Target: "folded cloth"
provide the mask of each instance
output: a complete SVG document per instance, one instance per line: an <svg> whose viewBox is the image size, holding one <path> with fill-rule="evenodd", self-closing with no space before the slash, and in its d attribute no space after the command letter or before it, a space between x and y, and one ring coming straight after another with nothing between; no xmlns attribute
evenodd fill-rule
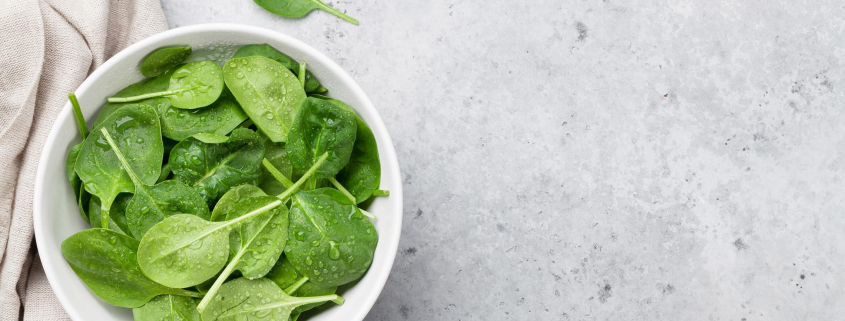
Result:
<svg viewBox="0 0 845 321"><path fill-rule="evenodd" d="M158 0L0 0L0 312L0 320L69 320L49 286L38 258L33 239L33 195L35 176L42 147L58 113L67 101L67 93L74 91L90 73L113 55L133 43L167 29L167 24Z"/></svg>

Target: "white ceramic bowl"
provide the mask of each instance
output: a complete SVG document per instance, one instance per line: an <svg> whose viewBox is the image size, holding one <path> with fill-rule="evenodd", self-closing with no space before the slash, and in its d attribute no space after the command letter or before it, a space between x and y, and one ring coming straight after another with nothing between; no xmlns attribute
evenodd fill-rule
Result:
<svg viewBox="0 0 845 321"><path fill-rule="evenodd" d="M400 172L393 144L377 111L363 91L343 69L327 57L301 41L268 29L232 24L206 24L178 28L161 33L139 42L118 53L89 76L76 91L84 115L90 125L108 97L126 86L143 79L138 68L142 59L150 52L160 47L175 45L190 45L195 49L191 60L211 59L221 64L230 58L237 48L246 44L267 43L297 60L307 60L308 67L329 91L330 95L347 103L369 124L377 140L382 167L381 188L390 190L391 196L377 198L367 210L379 217L375 224L379 234L379 241L372 266L359 282L340 293L347 302L342 306L334 306L310 319L315 321L344 320L362 320L376 301L389 275L399 243L403 205ZM74 273L61 254L61 242L73 234L90 227L81 219L76 206L72 189L67 180L65 172L65 160L69 149L80 141L69 102L58 116L44 145L38 170L34 198L34 224L36 241L47 277L60 302L73 320L132 320L131 309L114 307L97 298Z"/></svg>

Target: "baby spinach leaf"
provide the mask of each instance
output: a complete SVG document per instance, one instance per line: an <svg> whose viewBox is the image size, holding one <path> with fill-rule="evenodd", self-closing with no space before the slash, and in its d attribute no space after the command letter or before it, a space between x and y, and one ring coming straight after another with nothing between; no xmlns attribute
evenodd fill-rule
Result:
<svg viewBox="0 0 845 321"><path fill-rule="evenodd" d="M374 135L369 127L361 118L356 115L357 123L356 137L351 156L349 162L335 177L342 186L346 187L350 194L354 196L358 203L366 201L380 185L381 171L378 147ZM341 101L322 96L319 98L328 100L350 111L354 112L348 105Z"/></svg>
<svg viewBox="0 0 845 321"><path fill-rule="evenodd" d="M336 293L337 286L322 287L311 282L306 281L297 287L297 283L303 281L303 276L296 271L292 263L283 255L276 263L271 271L265 277L273 281L289 295L301 297L328 295ZM314 303L297 307L293 313L301 313L311 309L323 303ZM288 289L294 290L289 292Z"/></svg>
<svg viewBox="0 0 845 321"><path fill-rule="evenodd" d="M323 188L311 191L299 191L292 197L290 231L291 237L285 250L285 254L299 273L309 278L310 281L322 287L339 286L353 281L361 277L371 264L378 239L377 233L371 222L358 210L357 206L337 190L329 188Z"/></svg>
<svg viewBox="0 0 845 321"><path fill-rule="evenodd" d="M229 137L210 134L198 134L186 139L175 146L171 152L169 160L175 179L193 187L211 204L232 187L243 184L255 184L260 177L261 169L261 162L264 157L264 147L255 131L243 128L233 130Z"/></svg>
<svg viewBox="0 0 845 321"><path fill-rule="evenodd" d="M190 63L176 69L170 77L168 89L164 91L154 92L144 94L130 97L114 97L108 98L109 102L115 103L139 101L157 97L168 97L172 106L184 109L193 109L207 106L215 102L222 92L223 88L223 74L221 69L218 65L211 61L199 61Z"/></svg>
<svg viewBox="0 0 845 321"><path fill-rule="evenodd" d="M265 149L265 158L281 175L285 177L288 181L292 179L292 167L289 160L283 143L273 143L264 133L260 133ZM282 192L289 187L286 183L280 182L268 169L266 165L262 167L261 179L258 186L268 194L272 195L276 195Z"/></svg>
<svg viewBox="0 0 845 321"><path fill-rule="evenodd" d="M152 78L158 76L182 63L189 58L192 52L192 48L189 45L184 47L171 47L159 48L148 55L143 61L140 68L141 72L144 77Z"/></svg>
<svg viewBox="0 0 845 321"><path fill-rule="evenodd" d="M254 44L252 45L245 45L235 52L233 58L256 56L263 56L274 60L280 63L297 76L299 75L300 64L290 57L267 44ZM304 89L307 93L319 91L320 84L310 71L305 71L305 84Z"/></svg>
<svg viewBox="0 0 845 321"><path fill-rule="evenodd" d="M254 0L254 2L266 10L277 15L285 17L294 18L302 17L316 9L322 10L330 13L342 19L355 25L359 25L359 22L355 19L325 4L319 0Z"/></svg>
<svg viewBox="0 0 845 321"><path fill-rule="evenodd" d="M169 90L167 96L170 100L173 107L185 109L193 109L203 107L210 105L216 101L222 93L224 86L222 70L217 64L211 61L200 61L187 64L175 70L170 78Z"/></svg>
<svg viewBox="0 0 845 321"><path fill-rule="evenodd" d="M168 138L179 141L183 140L194 134L203 133L212 133L220 135L227 135L240 124L248 118L228 90L224 90L219 99L209 106L197 109L182 109L169 106L165 108L160 113L160 117L162 124L162 135Z"/></svg>
<svg viewBox="0 0 845 321"><path fill-rule="evenodd" d="M247 320L288 320L293 310L297 307L308 304L334 301L339 304L343 304L343 299L336 295L330 295L311 297L293 297L286 294L271 280L264 278L252 280L245 278L239 278L225 283L211 303L201 314L204 321Z"/></svg>
<svg viewBox="0 0 845 321"><path fill-rule="evenodd" d="M177 288L189 287L203 282L217 274L226 263L228 256L228 229L221 227L222 223L211 223L193 215L184 214L169 216L148 230L142 239L138 251L138 262L144 274L160 284L170 287Z"/></svg>
<svg viewBox="0 0 845 321"><path fill-rule="evenodd" d="M245 184L243 185L237 186L230 189L218 200L212 212L210 220L213 221L225 221L228 213L236 208L240 202L248 198L268 195L260 188L253 185Z"/></svg>
<svg viewBox="0 0 845 321"><path fill-rule="evenodd" d="M168 90L172 70L155 78L139 82L128 86L114 94L114 97L130 97ZM170 100L165 97L157 97L139 101L126 103L113 103L107 102L101 109L98 116L93 125L95 129L114 112L119 109L129 106L134 106L143 105L153 108L159 114L170 106Z"/></svg>
<svg viewBox="0 0 845 321"><path fill-rule="evenodd" d="M88 201L92 196L85 190L83 182L75 172L75 163L82 146L82 142L71 147L66 160L66 171L74 193L79 212L85 222L90 224L86 208Z"/></svg>
<svg viewBox="0 0 845 321"><path fill-rule="evenodd" d="M204 309L226 279L236 270L240 271L243 276L252 279L264 276L272 267L281 254L288 237L287 231L288 223L288 212L286 206L278 206L264 214L234 228L230 236L230 258L229 262L198 306L199 311ZM266 196L258 196L238 202L236 207L227 213L226 220L233 220L247 213L243 208L256 208L278 201L276 197Z"/></svg>
<svg viewBox="0 0 845 321"><path fill-rule="evenodd" d="M274 60L261 56L250 56L248 57L231 59L225 65L223 71L225 82L243 109L256 125L260 129L274 142L285 142L288 132L301 103L306 96L304 91L297 79L285 66Z"/></svg>
<svg viewBox="0 0 845 321"><path fill-rule="evenodd" d="M197 304L197 299L185 296L171 295L160 295L141 307L133 309L134 321L201 321L201 317L196 308Z"/></svg>
<svg viewBox="0 0 845 321"><path fill-rule="evenodd" d="M154 282L145 276L139 268L136 259L136 252L138 248L138 241L130 237L113 231L102 229L88 229L75 234L63 241L61 247L62 253L73 270L93 293L108 303L116 306L132 308L142 306L157 295L168 294L196 297L200 294L180 289L169 288Z"/></svg>
<svg viewBox="0 0 845 321"><path fill-rule="evenodd" d="M74 188L78 187L81 180L78 176L75 171L75 166L76 160L82 147L82 143L74 145L69 151L66 161L66 173L71 184L75 186ZM77 191L75 189L75 195L78 195Z"/></svg>
<svg viewBox="0 0 845 321"><path fill-rule="evenodd" d="M106 128L115 138L116 145L123 151L127 161L138 175L141 181L147 184L153 184L159 176L163 154L163 148L158 117L152 108L143 106L138 106L131 108L123 108L116 111L89 135L83 144L75 164L75 170L84 183L86 190L100 199L102 207L100 225L91 222L94 226L108 227L108 211L117 195L122 192L134 193L135 188L131 179L122 168L118 159L102 134L101 128Z"/></svg>
<svg viewBox="0 0 845 321"><path fill-rule="evenodd" d="M286 256L282 255L277 261L265 277L273 281L282 289L286 289L292 286L298 282L304 277L297 272ZM292 295L296 292L295 291L287 294Z"/></svg>
<svg viewBox="0 0 845 321"><path fill-rule="evenodd" d="M128 205L126 212L126 219L129 229L134 237L139 239L154 225L168 216L181 213L197 215L202 218L208 219L210 214L204 199L193 189L178 181L167 181L154 185L145 184L136 174L120 150L116 145L106 128L101 128L102 133L118 158L121 164L135 185L135 193Z"/></svg>
<svg viewBox="0 0 845 321"><path fill-rule="evenodd" d="M318 156L328 152L329 156L326 162L318 170L315 177L324 178L333 177L347 164L351 155L355 141L357 128L356 117L354 113L339 106L332 102L309 97L303 101L301 108L297 114L288 136L286 151L294 170L302 172L313 165Z"/></svg>
<svg viewBox="0 0 845 321"><path fill-rule="evenodd" d="M243 214L232 220L224 222L210 222L193 215L179 214L168 217L152 227L142 238L138 252L138 261L142 271L154 281L169 287L182 288L199 284L215 276L226 264L229 258L230 242L229 235L232 230L251 219L260 220L272 215L274 209L282 204L281 200L276 199L270 202L250 202L234 208Z"/></svg>

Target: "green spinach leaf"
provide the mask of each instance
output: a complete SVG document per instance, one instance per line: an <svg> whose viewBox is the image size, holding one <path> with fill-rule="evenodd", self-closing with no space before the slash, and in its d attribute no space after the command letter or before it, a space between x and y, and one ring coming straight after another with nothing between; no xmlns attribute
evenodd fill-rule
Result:
<svg viewBox="0 0 845 321"><path fill-rule="evenodd" d="M289 133L286 151L294 170L302 172L313 165L318 156L328 152L329 156L326 162L316 173L316 177L323 178L334 177L349 161L355 141L357 128L356 117L354 113L336 105L332 102L308 97L302 104Z"/></svg>
<svg viewBox="0 0 845 321"><path fill-rule="evenodd" d="M255 131L243 128L233 130L229 137L205 134L198 134L186 139L175 146L171 152L169 160L175 179L195 188L206 199L209 204L213 204L216 200L232 187L243 184L255 184L260 177L261 171L261 162L264 157L264 147Z"/></svg>
<svg viewBox="0 0 845 321"><path fill-rule="evenodd" d="M319 9L330 13L342 19L355 25L359 25L359 22L355 19L325 4L319 0L254 0L254 2L266 10L277 15L285 17L294 18L302 17L314 10Z"/></svg>
<svg viewBox="0 0 845 321"><path fill-rule="evenodd" d="M274 143L264 134L260 132L265 149L265 158L281 175L285 177L288 181L292 179L292 167L283 143ZM277 195L285 190L289 187L286 183L281 182L268 170L266 166L262 166L262 172L261 179L258 186L269 195Z"/></svg>
<svg viewBox="0 0 845 321"><path fill-rule="evenodd" d="M246 184L238 186L232 188L221 197L216 204L212 212L210 220L217 222L226 220L227 214L235 209L241 201L252 197L265 196L267 195L262 189L253 185Z"/></svg>
<svg viewBox="0 0 845 321"><path fill-rule="evenodd" d="M274 60L280 63L297 76L299 76L299 63L290 57L267 44L254 44L252 45L245 45L236 51L233 58L256 56L263 56ZM305 71L305 83L304 90L308 93L320 91L321 87L319 82L310 71Z"/></svg>
<svg viewBox="0 0 845 321"><path fill-rule="evenodd" d="M141 307L133 309L134 321L201 321L201 317L196 308L197 304L197 299L190 297L174 295L160 295Z"/></svg>
<svg viewBox="0 0 845 321"><path fill-rule="evenodd" d="M162 125L162 135L168 138L179 141L183 140L195 134L202 133L211 133L221 135L227 135L240 124L248 118L228 90L224 90L219 99L209 106L197 109L183 109L172 107L167 107L160 114Z"/></svg>
<svg viewBox="0 0 845 321"><path fill-rule="evenodd" d="M190 63L176 69L171 75L168 90L148 93L136 96L128 97L114 97L108 98L108 102L117 103L138 101L158 97L168 97L172 106L184 109L193 109L208 106L217 100L223 90L223 76L221 68L212 61L199 61Z"/></svg>
<svg viewBox="0 0 845 321"><path fill-rule="evenodd" d="M172 69L182 63L189 58L192 52L192 48L189 45L184 47L171 47L159 48L148 55L143 61L140 68L142 75L149 78L152 78L160 75L168 70Z"/></svg>
<svg viewBox="0 0 845 321"><path fill-rule="evenodd" d="M88 136L83 144L75 164L75 170L84 183L87 191L99 197L102 207L100 224L96 225L93 220L91 225L108 228L108 211L117 195L123 192L134 193L135 188L131 179L122 168L118 159L105 139L100 129L105 128L114 135L116 144L124 153L126 159L143 182L147 184L153 184L159 176L163 154L163 148L158 117L151 107L138 106L131 108L123 108L116 111Z"/></svg>
<svg viewBox="0 0 845 321"><path fill-rule="evenodd" d="M76 160L82 147L82 143L74 145L69 151L66 160L66 172L68 179L74 187L75 195L78 195L78 191L76 189L82 181L78 176L75 171L75 166Z"/></svg>
<svg viewBox="0 0 845 321"><path fill-rule="evenodd" d="M371 264L378 239L377 233L371 222L358 210L357 206L337 190L329 188L316 189L318 190L297 192L292 198L290 225L290 239L284 253L299 273L309 278L310 282L323 287L339 286L353 281L361 277Z"/></svg>
<svg viewBox="0 0 845 321"><path fill-rule="evenodd" d="M349 163L336 175L336 180L350 192L354 196L358 204L366 201L380 185L381 171L378 147L374 135L369 127L361 118L356 115L357 123L356 137ZM350 111L354 111L348 105L341 101L329 98L321 95L319 98L328 100Z"/></svg>
<svg viewBox="0 0 845 321"><path fill-rule="evenodd" d="M73 270L93 293L108 303L116 306L133 308L141 306L158 295L169 294L198 297L198 293L163 286L152 281L143 274L139 268L136 259L136 252L138 248L138 241L130 237L113 231L102 229L88 229L75 234L62 242L61 249L63 255Z"/></svg>
<svg viewBox="0 0 845 321"><path fill-rule="evenodd" d="M85 190L83 182L75 172L75 163L82 146L82 142L70 148L66 161L66 171L74 193L79 212L85 222L90 224L88 215L86 208L88 201L92 196Z"/></svg>
<svg viewBox="0 0 845 321"><path fill-rule="evenodd" d="M306 96L304 91L297 79L285 66L274 60L261 56L249 56L249 57L230 59L224 67L223 73L226 84L242 107L258 128L274 142L286 142L288 132L300 105Z"/></svg>
<svg viewBox="0 0 845 321"><path fill-rule="evenodd" d="M293 297L286 294L271 280L264 278L252 280L241 278L230 281L224 284L209 306L202 313L203 321L248 320L288 320L291 314L295 308L303 305L331 301L342 304L344 300L335 294L330 295L311 297Z"/></svg>

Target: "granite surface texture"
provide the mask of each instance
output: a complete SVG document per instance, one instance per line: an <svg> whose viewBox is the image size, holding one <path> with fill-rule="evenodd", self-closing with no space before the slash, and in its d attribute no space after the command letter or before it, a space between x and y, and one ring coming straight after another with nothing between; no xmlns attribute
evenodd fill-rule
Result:
<svg viewBox="0 0 845 321"><path fill-rule="evenodd" d="M357 80L379 110L395 143L404 180L405 208L402 239L391 277L367 320L831 320L845 317L845 65L845 1L691 1L334 0L330 4L362 21L357 27L320 11L298 20L271 15L247 0L161 0L171 27L213 22L241 23L274 29L303 40L335 60Z"/></svg>

